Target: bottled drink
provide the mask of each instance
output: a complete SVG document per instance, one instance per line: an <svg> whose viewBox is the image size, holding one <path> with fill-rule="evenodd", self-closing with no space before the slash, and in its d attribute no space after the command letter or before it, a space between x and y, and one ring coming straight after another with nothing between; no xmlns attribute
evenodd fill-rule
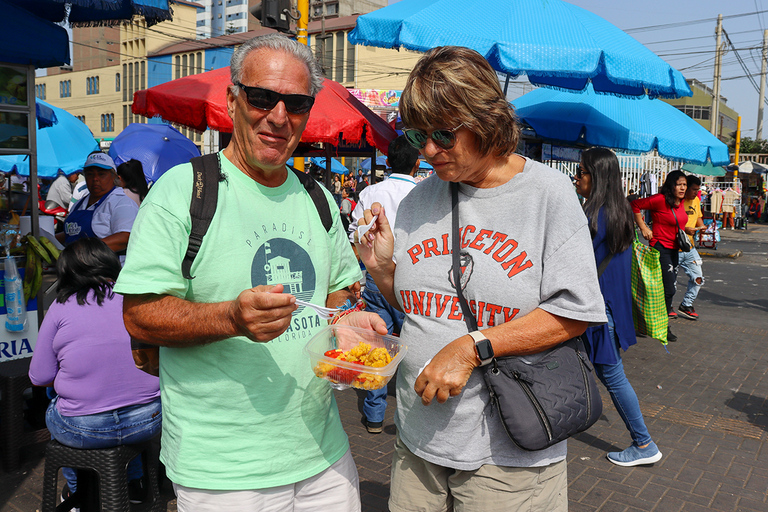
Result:
<svg viewBox="0 0 768 512"><path fill-rule="evenodd" d="M27 317L26 302L24 298L23 284L14 259L10 256L7 256L4 261L4 295L7 312L5 326L8 331L13 332L21 332L27 330Z"/></svg>

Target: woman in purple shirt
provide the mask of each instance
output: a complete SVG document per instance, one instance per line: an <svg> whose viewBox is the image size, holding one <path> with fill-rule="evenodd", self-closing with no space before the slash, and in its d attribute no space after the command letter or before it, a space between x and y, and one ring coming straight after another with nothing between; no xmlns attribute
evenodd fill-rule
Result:
<svg viewBox="0 0 768 512"><path fill-rule="evenodd" d="M94 238L81 238L65 248L57 263L58 283L56 300L50 307L42 323L28 374L33 384L41 386L53 386L58 396L51 401L46 414L47 427L55 439L65 445L76 448L104 448L146 441L159 433L162 419L158 378L148 375L135 367L130 348L130 337L123 323L122 296L113 293L112 288L121 268L118 256L101 240ZM128 478L133 502L140 501L142 472L140 457L128 465ZM63 472L68 484L63 493L64 498L76 491L76 472L70 468L64 468Z"/></svg>

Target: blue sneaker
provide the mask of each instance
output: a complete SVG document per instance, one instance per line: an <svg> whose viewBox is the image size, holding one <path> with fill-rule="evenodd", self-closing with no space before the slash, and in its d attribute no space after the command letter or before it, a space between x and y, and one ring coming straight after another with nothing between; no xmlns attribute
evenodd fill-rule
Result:
<svg viewBox="0 0 768 512"><path fill-rule="evenodd" d="M662 454L654 442L651 442L649 445L641 449L634 443L628 448L620 452L611 452L607 454L608 460L615 464L626 467L656 463L662 458Z"/></svg>

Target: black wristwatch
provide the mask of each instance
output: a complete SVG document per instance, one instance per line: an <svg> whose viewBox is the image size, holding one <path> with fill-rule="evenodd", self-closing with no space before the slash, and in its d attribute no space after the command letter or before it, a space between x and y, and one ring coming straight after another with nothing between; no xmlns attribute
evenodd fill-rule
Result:
<svg viewBox="0 0 768 512"><path fill-rule="evenodd" d="M475 342L476 355L480 362L480 366L484 366L490 363L494 357L494 351L491 343L481 331L474 331L469 333Z"/></svg>

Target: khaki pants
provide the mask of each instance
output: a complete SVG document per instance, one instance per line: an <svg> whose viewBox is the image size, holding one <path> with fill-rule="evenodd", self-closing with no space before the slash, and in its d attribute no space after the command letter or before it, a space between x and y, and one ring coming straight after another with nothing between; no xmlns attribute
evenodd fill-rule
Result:
<svg viewBox="0 0 768 512"><path fill-rule="evenodd" d="M475 471L463 471L432 464L413 454L397 436L395 452L393 459L389 508L391 512L486 512L491 511L568 512L566 460L542 467L520 468L485 465Z"/></svg>

